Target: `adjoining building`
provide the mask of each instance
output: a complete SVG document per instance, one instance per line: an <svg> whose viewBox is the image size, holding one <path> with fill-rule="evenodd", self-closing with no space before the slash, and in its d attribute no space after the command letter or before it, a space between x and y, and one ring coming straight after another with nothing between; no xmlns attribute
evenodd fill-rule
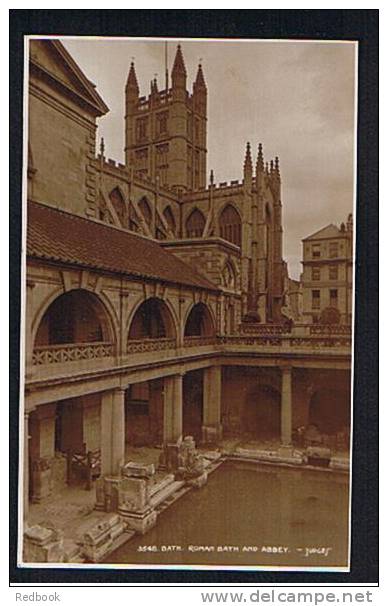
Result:
<svg viewBox="0 0 388 606"><path fill-rule="evenodd" d="M308 323L329 324L351 324L352 314L353 251L353 219L350 213L346 224L342 223L340 227L331 224L321 229L303 240L303 271L302 275L303 311L304 320Z"/></svg>
<svg viewBox="0 0 388 606"><path fill-rule="evenodd" d="M254 164L249 143L245 149L240 179L216 185L212 171L207 182L207 89L201 65L191 92L187 91L185 66L181 47L176 52L170 86L161 91L154 80L148 97L141 97L134 67L131 63L125 92L125 165L106 158L103 141L96 152L96 120L109 110L93 85L58 40L33 40L29 43L28 180L25 350L26 358L24 436L25 516L30 500L40 502L66 482L68 452L100 454L102 477L113 477L121 471L128 445L159 445L178 442L183 436L192 435L199 442L218 442L224 434L266 437L289 447L295 428L314 422L322 432L334 435L350 424L350 334L323 339L310 333L309 325L294 335L283 309L287 306L286 266L282 250L283 235L280 167L277 157L266 164L260 144ZM342 281L342 268L349 260L349 229L336 235L339 257L334 260ZM329 240L305 242L314 260L313 245L326 246ZM336 286L341 307L344 294ZM352 307L345 307L343 314L347 319ZM310 270L306 257L305 282Z"/></svg>

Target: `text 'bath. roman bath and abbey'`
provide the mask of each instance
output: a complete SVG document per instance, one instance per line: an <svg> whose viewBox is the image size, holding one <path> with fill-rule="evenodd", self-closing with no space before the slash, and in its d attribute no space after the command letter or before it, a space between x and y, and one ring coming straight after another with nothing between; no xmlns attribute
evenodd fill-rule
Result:
<svg viewBox="0 0 388 606"><path fill-rule="evenodd" d="M348 44L346 57L340 43L313 48L313 43L274 44L271 57L267 43L219 42L106 41L33 38L29 42L28 77L28 128L25 354L21 506L23 521L20 560L25 567L32 563L118 565L206 565L238 567L323 567L346 570L349 565L349 491L351 414L353 239L352 192L331 199L314 168L314 155L298 144L297 111L306 112L305 141L312 146L333 117L320 108L321 127L308 127L314 107L298 100L314 60L329 82L331 60L352 71L354 50ZM290 95L273 90L275 75L271 62L301 75L299 84L283 82ZM120 116L122 162L108 158L107 149L120 147L113 122ZM233 164L236 179L220 182L217 173ZM89 71L93 60L102 81L91 82ZM158 60L164 67L162 78L152 73ZM345 114L353 117L352 90ZM328 183L331 160L321 168ZM283 152L268 153L277 141ZM253 134L241 139L247 127Z"/></svg>

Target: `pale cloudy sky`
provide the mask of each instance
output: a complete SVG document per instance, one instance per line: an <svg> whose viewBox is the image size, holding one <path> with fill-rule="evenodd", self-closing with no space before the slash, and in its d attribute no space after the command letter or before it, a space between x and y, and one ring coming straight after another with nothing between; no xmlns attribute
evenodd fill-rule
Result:
<svg viewBox="0 0 388 606"><path fill-rule="evenodd" d="M188 86L191 91L198 63L201 59L208 88L208 174L213 167L216 182L241 179L246 141L250 141L255 156L258 142L262 142L267 160L279 155L281 168L284 235L284 257L288 262L291 276L298 279L301 269L301 239L329 223L341 223L353 209L353 162L355 74L355 45L351 43L327 43L298 41L193 41L181 39L188 77ZM164 88L164 41L108 40L93 38L61 40L88 77L94 84L111 111L99 121L98 137L105 136L106 156L124 162L124 89L130 62L134 58L141 95L149 95L150 80L158 73L159 88ZM168 44L169 67L171 72L177 41L170 40Z"/></svg>

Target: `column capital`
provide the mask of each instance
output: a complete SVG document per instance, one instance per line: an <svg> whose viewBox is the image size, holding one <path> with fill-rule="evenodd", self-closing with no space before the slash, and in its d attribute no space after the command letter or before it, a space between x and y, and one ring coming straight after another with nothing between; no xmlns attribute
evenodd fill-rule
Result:
<svg viewBox="0 0 388 606"><path fill-rule="evenodd" d="M114 393L118 394L122 393L124 394L127 389L127 387L123 387L119 386L118 387L114 387L111 391Z"/></svg>
<svg viewBox="0 0 388 606"><path fill-rule="evenodd" d="M281 373L284 374L291 373L293 368L292 365L287 365L285 366L280 366Z"/></svg>

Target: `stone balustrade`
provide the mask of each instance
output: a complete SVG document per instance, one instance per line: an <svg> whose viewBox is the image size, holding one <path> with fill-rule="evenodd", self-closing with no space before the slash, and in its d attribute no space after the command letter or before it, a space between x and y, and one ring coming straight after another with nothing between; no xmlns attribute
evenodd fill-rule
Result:
<svg viewBox="0 0 388 606"><path fill-rule="evenodd" d="M58 363L70 362L110 357L114 355L114 344L107 342L93 342L91 343L67 344L38 346L34 348L32 360L34 365L44 365Z"/></svg>
<svg viewBox="0 0 388 606"><path fill-rule="evenodd" d="M127 353L141 353L157 351L162 351L176 348L176 338L160 338L150 339L144 338L146 339L130 339L127 344Z"/></svg>
<svg viewBox="0 0 388 606"><path fill-rule="evenodd" d="M179 357L183 358L195 349L212 347L215 353L221 353L226 350L231 353L243 350L257 353L261 350L279 355L302 351L311 351L312 356L323 351L335 350L349 356L351 351L352 336L347 327L336 332L330 332L325 329L311 331L312 327L306 327L302 334L294 329L291 333L285 333L271 326L269 331L249 334L215 336L197 336L183 337L183 347L178 349L178 344L176 338L130 339L127 343L127 349L126 353L131 355L172 351L173 357ZM88 361L113 357L115 353L115 348L114 344L106 342L88 343L40 346L35 348L33 354L33 365L41 367L59 363Z"/></svg>
<svg viewBox="0 0 388 606"><path fill-rule="evenodd" d="M184 337L184 339L183 343L184 347L196 347L208 345L215 345L217 342L217 337L214 335L210 336L192 336Z"/></svg>

